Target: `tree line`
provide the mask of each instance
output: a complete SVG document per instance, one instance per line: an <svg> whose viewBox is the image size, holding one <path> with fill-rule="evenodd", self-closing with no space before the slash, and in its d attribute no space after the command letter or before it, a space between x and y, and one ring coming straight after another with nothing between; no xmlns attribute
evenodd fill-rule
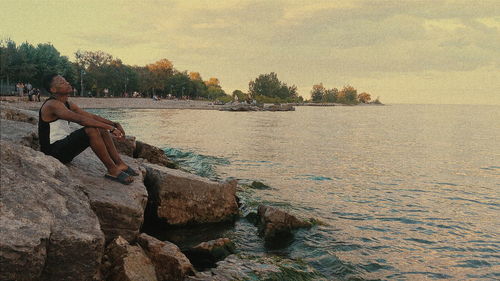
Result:
<svg viewBox="0 0 500 281"><path fill-rule="evenodd" d="M75 87L76 95L85 96L91 95L99 97L104 95L121 96L125 93L137 92L149 97L155 95L159 97L169 97L230 101L236 98L240 101L256 101L260 103L279 103L288 102L299 103L304 102L303 97L299 96L295 85L290 86L279 80L276 73L262 74L249 82L248 92L234 90L230 96L222 89L218 78L212 77L204 81L199 72L178 71L169 59L161 59L153 63L142 66L124 64L120 59L102 51L90 51L78 50L75 54L75 61L70 61L67 56L62 56L56 48L50 43L40 43L35 46L27 42L17 45L13 40L0 40L0 78L2 83L13 84L17 82L29 82L35 87L41 87L43 78L46 74L55 72L64 76L68 82ZM369 103L371 99L370 94L364 92L358 95L356 89L351 86L346 86L340 92L337 88L327 89L320 83L311 89L311 99L305 102L320 102L353 104L360 103Z"/></svg>
<svg viewBox="0 0 500 281"><path fill-rule="evenodd" d="M358 94L356 89L350 85L344 86L340 91L336 88L326 89L322 83L314 85L311 91L311 102L318 103L336 103L349 104L368 103L381 104L378 97L373 101L370 94L365 92Z"/></svg>

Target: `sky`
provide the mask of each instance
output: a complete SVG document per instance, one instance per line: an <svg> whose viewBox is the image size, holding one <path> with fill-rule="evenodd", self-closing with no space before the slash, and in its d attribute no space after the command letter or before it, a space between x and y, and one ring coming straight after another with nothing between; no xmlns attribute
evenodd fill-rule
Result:
<svg viewBox="0 0 500 281"><path fill-rule="evenodd" d="M299 94L308 99L313 85L321 83L328 88L341 88L346 85L353 85L360 92L367 92L387 103L462 104L500 104L500 0L331 0L327 1L301 0L232 1L228 0L193 1L189 0L0 0L0 39L10 38L18 43L26 41L33 44L50 42L63 54L73 60L76 50L102 50L130 65L147 65L165 57L173 62L175 69L200 72L202 78L218 77L225 92L231 93L235 88L248 92L248 82L261 74L276 72L281 81L298 87Z"/></svg>

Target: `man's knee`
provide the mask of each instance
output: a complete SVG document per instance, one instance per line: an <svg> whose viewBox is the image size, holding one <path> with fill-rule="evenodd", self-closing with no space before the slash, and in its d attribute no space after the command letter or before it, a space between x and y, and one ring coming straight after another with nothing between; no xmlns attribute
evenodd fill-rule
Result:
<svg viewBox="0 0 500 281"><path fill-rule="evenodd" d="M88 137L93 138L91 137L96 137L100 136L100 133L98 128L90 127L85 127L85 133L86 133Z"/></svg>

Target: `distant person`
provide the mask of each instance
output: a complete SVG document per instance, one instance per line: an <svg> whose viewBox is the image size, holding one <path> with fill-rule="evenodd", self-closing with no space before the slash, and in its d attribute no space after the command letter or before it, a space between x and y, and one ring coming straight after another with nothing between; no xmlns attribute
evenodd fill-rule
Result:
<svg viewBox="0 0 500 281"><path fill-rule="evenodd" d="M125 133L121 125L93 114L87 112L81 109L75 104L67 100L72 90L71 86L62 76L55 74L50 74L44 78L43 84L45 88L51 95L42 105L39 111L39 121L38 125L39 139L41 151L48 155L53 156L63 163L67 163L90 146L93 151L105 166L108 172L105 177L111 180L119 182L123 184L130 184L133 180L132 176L136 176L139 174L131 168L122 160L115 147L112 139L112 135L120 140L123 140ZM85 127L72 131L69 127L70 122L77 123Z"/></svg>
<svg viewBox="0 0 500 281"><path fill-rule="evenodd" d="M24 90L24 84L20 82L16 85L17 88L18 96L21 97L23 96Z"/></svg>

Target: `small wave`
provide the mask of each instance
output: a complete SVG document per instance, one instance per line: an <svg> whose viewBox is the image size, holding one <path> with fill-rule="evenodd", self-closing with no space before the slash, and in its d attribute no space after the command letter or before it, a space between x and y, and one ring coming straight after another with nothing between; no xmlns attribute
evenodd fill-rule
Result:
<svg viewBox="0 0 500 281"><path fill-rule="evenodd" d="M329 177L313 175L306 174L304 175L299 175L293 178L296 179L303 179L317 181L332 181L333 179Z"/></svg>
<svg viewBox="0 0 500 281"><path fill-rule="evenodd" d="M230 161L224 158L217 157L204 155L195 153L190 151L185 151L175 148L165 148L163 149L168 157L177 162L178 162L181 168L185 169L197 175L214 179L220 179L215 170L215 167L219 165L229 165Z"/></svg>

